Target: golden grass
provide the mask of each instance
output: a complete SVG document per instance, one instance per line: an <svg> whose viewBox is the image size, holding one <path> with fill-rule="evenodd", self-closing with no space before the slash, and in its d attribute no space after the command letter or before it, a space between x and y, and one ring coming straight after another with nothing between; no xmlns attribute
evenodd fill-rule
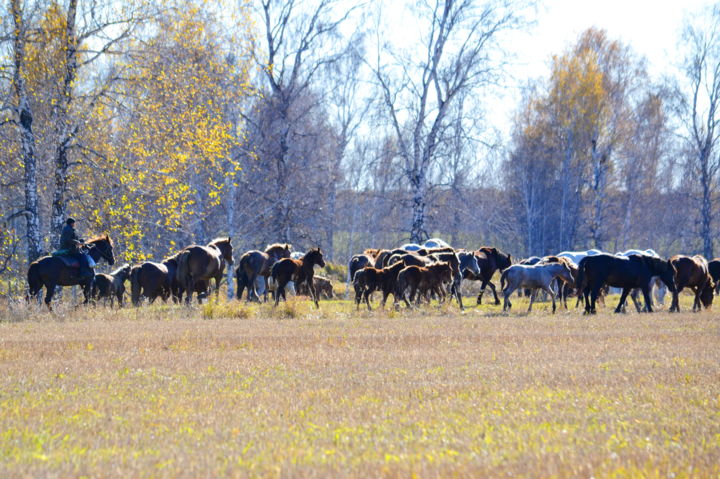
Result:
<svg viewBox="0 0 720 479"><path fill-rule="evenodd" d="M562 477L719 477L720 467L720 321L712 312L611 315L607 312L588 318L573 310L550 316L546 302L529 316L523 314L526 303L517 299L514 314L503 314L499 306L485 305L460 314L454 305L395 312L355 312L354 305L344 301L322 302L319 312L307 301L294 299L279 308L233 302L189 308L163 305L122 310L58 307L55 313L22 306L0 307L0 476L17 476L351 476L370 477L501 476Z"/></svg>

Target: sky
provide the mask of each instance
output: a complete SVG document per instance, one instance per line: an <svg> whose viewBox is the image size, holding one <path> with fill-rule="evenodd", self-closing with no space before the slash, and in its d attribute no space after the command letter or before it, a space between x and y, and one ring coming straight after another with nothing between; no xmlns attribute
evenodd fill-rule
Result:
<svg viewBox="0 0 720 479"><path fill-rule="evenodd" d="M678 46L684 18L701 11L704 6L713 3L707 0L546 0L538 5L534 25L525 31L512 34L509 50L516 57L509 72L513 78L501 97L489 102L490 109L497 112L494 125L507 134L510 121L520 97L519 86L534 78L548 78L550 59L553 54L560 54L576 41L582 31L593 26L605 29L610 39L617 39L630 46L639 55L647 57L649 74L654 78L675 74L680 57ZM502 115L494 106L504 105Z"/></svg>

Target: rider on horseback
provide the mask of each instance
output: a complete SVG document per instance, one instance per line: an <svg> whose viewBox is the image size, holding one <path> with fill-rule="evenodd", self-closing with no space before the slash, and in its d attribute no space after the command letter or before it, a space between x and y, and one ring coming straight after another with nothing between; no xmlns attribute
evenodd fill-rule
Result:
<svg viewBox="0 0 720 479"><path fill-rule="evenodd" d="M78 258L80 266L79 276L82 281L93 278L94 274L92 267L94 262L82 248L85 244L83 239L79 237L74 227L76 221L72 218L68 218L61 234L59 249L66 250L73 254Z"/></svg>

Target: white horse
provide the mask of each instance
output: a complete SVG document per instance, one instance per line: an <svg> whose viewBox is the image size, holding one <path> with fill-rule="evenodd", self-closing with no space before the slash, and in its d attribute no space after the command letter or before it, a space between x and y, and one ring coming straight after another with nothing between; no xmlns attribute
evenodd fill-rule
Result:
<svg viewBox="0 0 720 479"><path fill-rule="evenodd" d="M427 240L426 240L422 246L424 248L442 248L451 247L448 243L443 240L439 238L431 238Z"/></svg>
<svg viewBox="0 0 720 479"><path fill-rule="evenodd" d="M596 249L591 249L584 251L563 251L555 256L568 258L576 264L579 264L581 260L587 256L592 256L597 255L603 252Z"/></svg>
<svg viewBox="0 0 720 479"><path fill-rule="evenodd" d="M650 282L651 298L653 297L652 292L654 288L654 296L660 305L664 305L664 298L667 292L667 286L660 280L661 279L657 276L651 278ZM623 252L616 253L616 256L622 256L627 257L631 255L640 255L661 258L653 249L639 250L635 249L631 249ZM631 298L636 303L640 293L640 288L635 288L631 294Z"/></svg>
<svg viewBox="0 0 720 479"><path fill-rule="evenodd" d="M532 289L528 312L531 311L537 289L541 289L547 292L550 296L552 300L552 312L555 313L556 309L555 297L556 293L552 288L552 284L557 277L569 284L573 284L573 279L571 271L567 264L563 263L545 263L547 264L525 265L516 264L511 266L504 271L501 276L501 286L504 297L503 311L510 309L512 305L509 299L510 295L517 289L522 287Z"/></svg>

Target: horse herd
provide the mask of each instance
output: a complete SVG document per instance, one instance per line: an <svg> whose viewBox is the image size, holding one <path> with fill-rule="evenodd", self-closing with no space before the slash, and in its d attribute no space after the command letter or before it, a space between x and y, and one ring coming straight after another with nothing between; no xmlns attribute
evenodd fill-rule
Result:
<svg viewBox="0 0 720 479"><path fill-rule="evenodd" d="M666 260L652 250L631 250L613 255L595 250L562 252L552 256L526 258L514 263L512 256L494 247L481 247L473 251L453 248L440 240L431 240L422 245L408 244L396 249L368 249L352 257L348 265L348 288L352 281L357 309L362 302L371 310L370 300L374 291L383 294L380 303L383 308L392 293L396 308L402 300L406 307L436 298L441 302L448 298L456 300L460 309L464 308L460 289L463 279L481 282L477 302L481 305L485 289L489 286L497 306L501 302L492 278L499 271L504 311L513 307L509 297L517 290L530 294L530 312L538 291L545 292L552 302L552 311L556 312L556 297L567 309L567 297L574 295L585 304L585 313L595 313L597 301L609 287L621 288L621 296L615 312L623 311L629 295L637 310L652 311L653 305L651 291L656 290L658 302L662 303L665 291L669 290L673 295L670 311L679 311L678 294L686 287L695 293L693 311L711 307L714 294L720 291L720 260L708 261L701 256L676 255ZM227 266L233 263L233 248L229 237L216 239L205 245L190 245L160 262L147 261L134 266L124 265L110 274L97 273L92 280L82 283L77 280L77 261L67 257L47 256L34 261L28 269L28 298L39 295L42 287L46 288L45 302L49 308L56 286L82 285L85 302L105 298L122 306L126 281L130 282L132 304L137 305L146 297L151 303L157 299L191 302L195 293L199 302L208 295L213 280L216 297ZM286 297L286 289L293 284L298 293L307 293L319 309L318 297L322 293L332 298L331 281L314 275L314 266L326 267L321 248L312 248L305 254L294 252L289 244L270 244L263 250L250 250L241 255L234 275L237 285L237 300L245 293L248 301L260 301L260 294L267 302L270 279L274 285L274 305ZM108 235L88 240L88 253L96 262L102 259L114 265L113 244ZM645 303L638 301L641 292Z"/></svg>
<svg viewBox="0 0 720 479"><path fill-rule="evenodd" d="M656 289L660 303L667 289L673 294L670 311L680 311L679 294L686 287L695 293L693 311L711 307L713 296L720 291L720 259L708 261L700 255L692 256L677 255L665 260L652 250L630 250L615 254L604 253L598 250L566 251L551 256L527 258L514 263L510 255L492 247L482 247L474 251L456 250L445 244L430 247L410 245L394 250L368 249L352 258L349 264L349 277L353 283L357 308L363 301L370 310L370 296L374 291L382 292L381 306L385 305L389 295L393 293L395 305L401 300L410 307L410 302L429 301L433 295L441 301L450 293L450 297L457 299L459 307L463 308L459 287L462 279L482 281L477 303L481 304L484 290L489 285L495 298L495 304L501 304L491 279L497 270L501 272L500 285L503 296L503 311L512 308L511 296L516 290L525 291L530 295L528 313L532 310L537 291L544 291L552 301L552 312L556 312L556 296L567 309L567 298L574 294L578 299L576 306L583 300L585 314L596 314L596 303L610 287L620 288L621 296L615 312L623 312L629 295L638 311L653 311L652 290ZM643 296L644 305L637 300L641 292Z"/></svg>

